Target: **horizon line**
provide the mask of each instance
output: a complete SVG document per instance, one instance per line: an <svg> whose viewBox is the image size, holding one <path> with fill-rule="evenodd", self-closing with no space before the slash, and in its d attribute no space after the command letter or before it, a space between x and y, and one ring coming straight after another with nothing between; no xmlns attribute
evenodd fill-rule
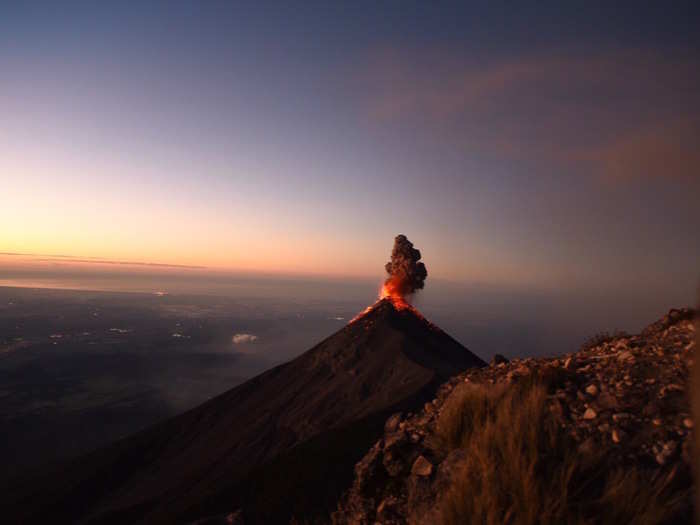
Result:
<svg viewBox="0 0 700 525"><path fill-rule="evenodd" d="M199 265L190 265L170 263L118 260L109 259L93 256L76 256L60 254L46 254L34 253L12 252L0 252L0 256L20 256L36 258L38 262L64 262L85 263L132 266L162 267L167 268L196 269L207 269L207 266Z"/></svg>

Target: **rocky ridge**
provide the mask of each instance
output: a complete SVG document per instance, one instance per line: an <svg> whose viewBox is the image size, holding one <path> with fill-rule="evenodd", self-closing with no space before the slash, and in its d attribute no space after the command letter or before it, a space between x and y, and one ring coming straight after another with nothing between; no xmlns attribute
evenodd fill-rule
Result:
<svg viewBox="0 0 700 525"><path fill-rule="evenodd" d="M654 477L665 476L669 482L676 478L689 479L693 422L690 411L688 387L689 368L693 365L695 338L694 310L687 309L674 310L636 335L598 335L576 352L555 358L506 359L498 355L488 367L470 369L452 378L440 387L435 398L418 413L396 413L386 421L384 435L356 465L353 485L344 495L333 517L334 524L395 524L427 522L459 466L461 450L446 451L437 432L437 421L446 402L461 383L472 383L478 385L510 385L536 374L554 374L558 379L547 398L547 405L552 416L582 452L598 449L612 450L611 459L620 466L641 466Z"/></svg>

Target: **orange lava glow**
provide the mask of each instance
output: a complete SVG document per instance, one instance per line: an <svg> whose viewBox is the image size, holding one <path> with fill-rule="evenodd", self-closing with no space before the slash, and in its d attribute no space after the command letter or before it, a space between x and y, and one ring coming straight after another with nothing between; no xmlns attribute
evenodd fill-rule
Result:
<svg viewBox="0 0 700 525"><path fill-rule="evenodd" d="M394 279L389 279L382 286L379 293L379 299L389 299L397 310L412 308L411 306L399 292L400 286Z"/></svg>
<svg viewBox="0 0 700 525"><path fill-rule="evenodd" d="M397 311L409 310L422 319L424 319L423 315L408 302L406 300L404 296L399 293L400 284L390 279L383 284L380 289L378 298L376 302L366 308L347 323L350 324L360 319L372 310L384 300L389 300Z"/></svg>

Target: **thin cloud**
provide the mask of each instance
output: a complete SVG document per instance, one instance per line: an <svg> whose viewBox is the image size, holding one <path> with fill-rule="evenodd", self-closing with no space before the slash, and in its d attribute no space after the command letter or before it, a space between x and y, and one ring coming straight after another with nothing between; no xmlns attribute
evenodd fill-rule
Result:
<svg viewBox="0 0 700 525"><path fill-rule="evenodd" d="M232 340L233 344L242 344L255 342L258 338L258 336L252 334L244 333L240 333L233 335Z"/></svg>
<svg viewBox="0 0 700 525"><path fill-rule="evenodd" d="M619 181L657 177L684 179L698 178L698 154L694 145L698 143L698 92L700 88L700 63L694 58L682 58L635 50L617 50L593 55L528 56L482 64L473 63L462 57L445 57L436 52L417 57L391 53L380 54L357 78L363 86L365 112L375 125L413 129L478 154L508 159L544 161L558 165L585 162L592 175Z"/></svg>
<svg viewBox="0 0 700 525"><path fill-rule="evenodd" d="M0 256L9 256L30 257L35 258L37 262L83 263L114 265L138 266L168 268L193 269L205 269L205 266L175 264L151 262L125 261L104 259L97 257L79 257L67 255L57 255L30 253L8 252L0 252Z"/></svg>
<svg viewBox="0 0 700 525"><path fill-rule="evenodd" d="M606 179L613 181L622 181L631 179L670 178L689 180L697 179L700 175L700 151L697 146L700 142L699 126L686 122L679 122L627 135L599 150L588 153L588 157L599 164Z"/></svg>

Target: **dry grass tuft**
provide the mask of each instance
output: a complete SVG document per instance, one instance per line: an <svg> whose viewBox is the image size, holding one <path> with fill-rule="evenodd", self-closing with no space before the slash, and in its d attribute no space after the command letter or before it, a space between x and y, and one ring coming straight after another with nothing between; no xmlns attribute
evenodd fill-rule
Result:
<svg viewBox="0 0 700 525"><path fill-rule="evenodd" d="M438 432L449 450L460 448L466 452L465 461L447 493L440 500L438 522L444 525L469 524L493 525L622 523L653 524L690 522L687 486L678 491L663 479L652 480L642 469L633 468L612 470L608 468L605 453L580 453L571 439L559 429L547 409L548 380L535 378L512 386L482 386L466 384L459 387L446 403L438 422Z"/></svg>

